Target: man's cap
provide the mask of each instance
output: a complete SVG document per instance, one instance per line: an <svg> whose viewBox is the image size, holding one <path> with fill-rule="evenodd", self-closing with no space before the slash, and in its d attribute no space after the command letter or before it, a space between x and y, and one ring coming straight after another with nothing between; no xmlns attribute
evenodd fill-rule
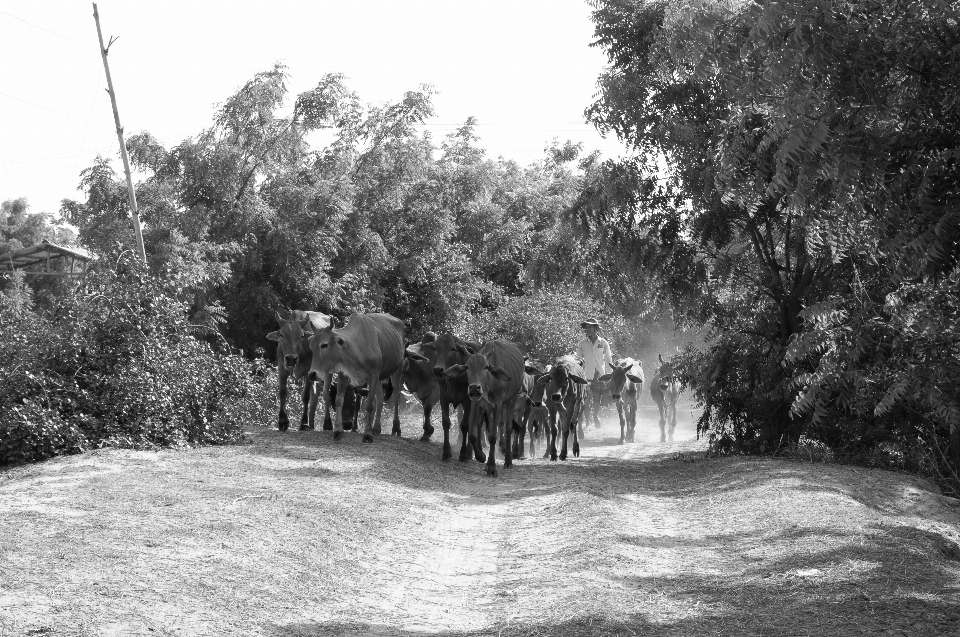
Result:
<svg viewBox="0 0 960 637"><path fill-rule="evenodd" d="M584 321L580 323L580 327L583 328L590 326L596 327L597 329L601 328L599 322L594 318L589 318Z"/></svg>

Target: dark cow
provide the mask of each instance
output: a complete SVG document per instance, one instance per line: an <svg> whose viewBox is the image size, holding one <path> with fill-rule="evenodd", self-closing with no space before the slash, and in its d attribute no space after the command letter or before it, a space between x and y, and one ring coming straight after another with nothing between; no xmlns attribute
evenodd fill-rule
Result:
<svg viewBox="0 0 960 637"><path fill-rule="evenodd" d="M279 329L267 334L267 339L277 342L277 365L279 381L278 395L280 406L278 417L278 431L287 431L289 426L286 404L288 395L287 381L291 373L295 380L304 380L302 395L303 406L300 429L313 429L315 425L315 414L320 394L315 382L305 378L310 369L312 356L306 334L315 330L322 329L330 325L330 316L319 312L294 310L286 320L276 313Z"/></svg>
<svg viewBox="0 0 960 637"><path fill-rule="evenodd" d="M374 432L381 432L380 422L384 399L382 380L390 379L395 395L392 435L400 436L400 423L398 411L400 395L400 378L405 355L404 340L405 329L402 321L386 313L372 313L366 314L354 312L349 318L346 327L337 330L332 324L311 333L309 342L312 353L312 362L308 378L315 381L329 374L338 373L356 386L367 384L370 390L366 405L367 416L363 434L363 442L372 442ZM336 401L336 417L334 423L334 438L339 439L343 432L343 396L338 393ZM414 354L417 359L423 358Z"/></svg>
<svg viewBox="0 0 960 637"><path fill-rule="evenodd" d="M635 441L635 435L638 397L641 395L644 378L641 362L630 358L624 358L614 362L611 372L600 377L599 380L607 383L609 391L618 412L621 433L619 444L624 444L625 440L631 443Z"/></svg>
<svg viewBox="0 0 960 637"><path fill-rule="evenodd" d="M403 364L402 383L416 399L422 407L423 419L423 433L420 441L429 441L434 431L431 421L432 408L440 399L441 388L439 380L433 369L436 363L437 352L435 347L424 347L436 342L436 334L428 331L422 338L420 343L408 345L407 350L422 356L424 360L416 360L406 357Z"/></svg>
<svg viewBox="0 0 960 637"><path fill-rule="evenodd" d="M518 346L510 341L499 339L485 342L478 352L470 355L464 364L451 366L443 372L448 377L468 376L468 394L472 403L470 416L469 435L471 439L479 440L480 431L485 416L488 426L489 454L487 458L486 471L488 476L496 476L496 450L498 436L511 436L514 411L522 383L521 378L524 370L523 357ZM508 467L512 464L511 453L506 453L503 466Z"/></svg>
<svg viewBox="0 0 960 637"><path fill-rule="evenodd" d="M666 425L669 421L669 439L672 443L674 430L677 423L677 403L681 389L681 385L676 375L672 364L663 361L662 356L658 354L659 367L656 371L651 383L650 394L657 405L660 413L659 423L661 431L661 442L665 442L667 438Z"/></svg>
<svg viewBox="0 0 960 637"><path fill-rule="evenodd" d="M567 355L559 357L547 372L539 377L536 382L538 385L545 384L545 393L550 416L550 428L548 432L548 451L552 462L558 458L556 440L558 432L557 421L558 414L560 418L560 432L562 436L562 442L559 460L567 460L568 434L573 433L572 451L575 457L579 457L578 428L581 414L583 409L584 387L588 382L583 376L583 369L577 357Z"/></svg>
<svg viewBox="0 0 960 637"><path fill-rule="evenodd" d="M533 402L531 397L533 393L536 377L544 373L537 366L529 364L525 357L524 362L524 370L520 392L515 407L513 418L513 425L509 439L505 439L501 451L505 454L509 444L513 459L525 459L525 439L530 418L533 411ZM533 431L531 431L531 449L533 449Z"/></svg>
<svg viewBox="0 0 960 637"><path fill-rule="evenodd" d="M442 459L446 461L453 457L449 439L449 432L452 424L450 414L451 409L461 408L463 412L459 422L461 447L459 457L462 462L470 457L471 447L477 461L486 462L486 457L477 439L471 441L468 434L471 409L471 401L468 394L467 376L447 377L443 375L444 370L455 365L463 365L470 354L480 349L480 344L461 339L448 331L438 335L433 343L420 343L420 353L434 361L434 373L440 385L440 395L439 399L444 437Z"/></svg>

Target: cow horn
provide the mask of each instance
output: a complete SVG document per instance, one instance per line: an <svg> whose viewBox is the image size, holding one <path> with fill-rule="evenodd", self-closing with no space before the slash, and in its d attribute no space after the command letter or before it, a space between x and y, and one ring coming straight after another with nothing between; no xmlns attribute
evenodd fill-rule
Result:
<svg viewBox="0 0 960 637"><path fill-rule="evenodd" d="M275 311L275 315L278 322L278 323L282 325L284 321L284 320L279 313L279 311Z"/></svg>

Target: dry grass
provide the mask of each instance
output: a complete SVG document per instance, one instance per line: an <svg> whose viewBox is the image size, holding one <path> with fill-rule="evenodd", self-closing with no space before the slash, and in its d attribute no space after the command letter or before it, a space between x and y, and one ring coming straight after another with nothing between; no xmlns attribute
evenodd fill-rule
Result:
<svg viewBox="0 0 960 637"><path fill-rule="evenodd" d="M439 427L432 444L420 443L418 418L405 417L403 440L384 436L365 446L354 433L335 444L329 432L279 432L255 427L250 446L155 453L105 450L0 473L0 635L243 635L285 637L300 635L960 635L960 508L919 479L878 470L753 458L704 459L688 412L682 412L677 442L660 445L653 412L642 410L638 444L618 446L619 429L612 420L587 435L580 458L561 463L528 458L490 480L479 463L440 463Z"/></svg>

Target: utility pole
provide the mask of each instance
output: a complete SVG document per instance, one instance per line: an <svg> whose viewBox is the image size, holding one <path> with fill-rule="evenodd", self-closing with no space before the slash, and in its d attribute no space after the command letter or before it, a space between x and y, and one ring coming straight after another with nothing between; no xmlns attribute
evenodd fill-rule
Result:
<svg viewBox="0 0 960 637"><path fill-rule="evenodd" d="M146 257L141 228L137 202L129 164L129 160L123 135L123 129L120 122L115 92L113 86L107 59L108 50L115 40L112 36L109 43L105 48L103 40L96 3L92 3L100 48L108 86L107 91L110 96L125 174L127 183L130 206L138 253L145 264Z"/></svg>

